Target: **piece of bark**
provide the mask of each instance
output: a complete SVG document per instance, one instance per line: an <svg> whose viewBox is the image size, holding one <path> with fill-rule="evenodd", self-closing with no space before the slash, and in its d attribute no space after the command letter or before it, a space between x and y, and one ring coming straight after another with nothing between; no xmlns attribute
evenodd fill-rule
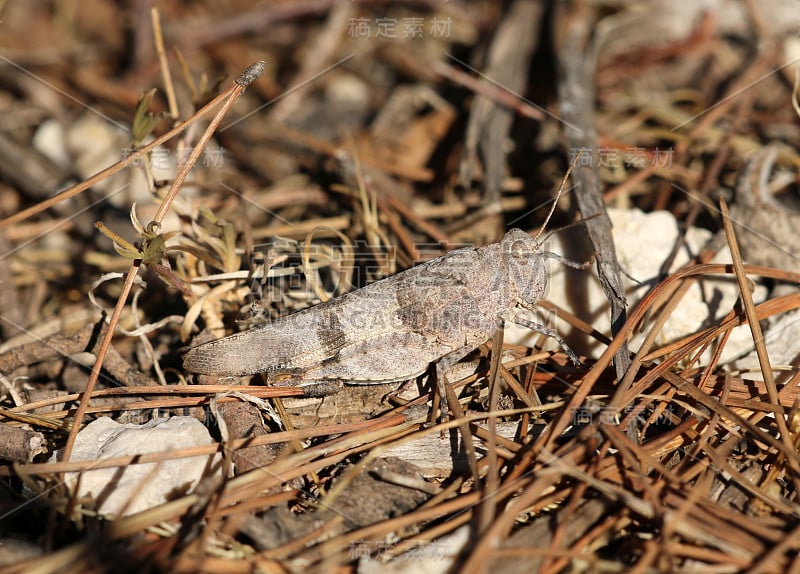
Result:
<svg viewBox="0 0 800 574"><path fill-rule="evenodd" d="M259 550L274 548L306 535L337 517L342 520L332 528L324 530L326 537L372 524L402 515L416 508L431 496L426 492L382 480L381 476L400 475L419 480L421 472L415 465L394 457L383 457L369 463L329 505L321 505L318 510L301 514L294 514L285 507L274 507L258 517L250 517L241 529L254 543ZM347 471L338 480L348 476Z"/></svg>
<svg viewBox="0 0 800 574"><path fill-rule="evenodd" d="M737 183L735 202L730 209L732 221L737 231L737 237L744 261L750 264L759 265L794 271L800 270L800 261L797 256L800 251L800 235L796 232L800 224L800 212L797 205L783 204L770 193L770 179L779 151L777 146L765 146L750 158Z"/></svg>
<svg viewBox="0 0 800 574"><path fill-rule="evenodd" d="M53 398L68 395L65 391L54 389L48 389L28 388L21 391L26 404L32 403ZM30 411L36 414L47 414L56 412L64 409L67 401L46 406Z"/></svg>
<svg viewBox="0 0 800 574"><path fill-rule="evenodd" d="M736 481L725 475L714 477L714 480L708 498L718 502L721 506L741 512L747 512L755 498ZM749 480L754 485L759 485L764 474L764 469L750 461L741 462L734 459L728 459L731 466L741 473L740 475Z"/></svg>
<svg viewBox="0 0 800 574"><path fill-rule="evenodd" d="M88 352L95 353L99 347L107 328L104 322L102 325L90 324L74 332L68 333L59 333L43 339L15 347L0 355L0 372L7 374L25 366L52 358L68 358L72 355ZM128 363L112 346L108 351L102 368L111 374L120 384L128 386L157 385L157 382Z"/></svg>
<svg viewBox="0 0 800 574"><path fill-rule="evenodd" d="M0 323L0 329L3 341L18 334L27 326L24 310L14 283L11 268L11 256L13 252L7 237L7 233L4 229L0 234L0 307L3 311L3 319Z"/></svg>
<svg viewBox="0 0 800 574"><path fill-rule="evenodd" d="M247 402L235 402L219 404L219 412L225 422L228 432L228 441L243 438L253 438L269 434L270 430L267 426L257 406ZM233 452L232 459L237 474L241 474L255 468L264 467L271 463L286 447L286 443L277 443L243 448Z"/></svg>
<svg viewBox="0 0 800 574"><path fill-rule="evenodd" d="M389 165L396 165L399 170L424 170L436 149L451 127L457 116L455 108L428 85L417 84L412 86L399 86L394 89L370 126L370 138L361 142L358 154L361 163L370 155L380 162Z"/></svg>
<svg viewBox="0 0 800 574"><path fill-rule="evenodd" d="M38 432L0 423L0 459L18 463L28 463L32 462L35 456L46 452L45 441L44 435Z"/></svg>
<svg viewBox="0 0 800 574"><path fill-rule="evenodd" d="M569 519L562 538L560 548L570 548L573 543L587 533L596 522L608 512L608 502L596 499L591 499L583 503L573 512L567 514L566 510L561 510L555 518L549 514L544 514L528 525L514 532L507 540L502 543L502 548L507 549L519 548L524 549L534 548L545 549L550 545L555 531L553 524L563 524L565 518ZM491 569L506 574L520 574L537 571L543 562L541 557L526 557L525 561L517 558L508 557L494 561Z"/></svg>
<svg viewBox="0 0 800 574"><path fill-rule="evenodd" d="M392 407L385 400L387 396L398 388L402 383L386 383L366 385L349 385L332 394L326 396L306 398L283 398L283 404L291 419L292 425L296 428L308 428L316 426L339 424L361 421L378 415Z"/></svg>
<svg viewBox="0 0 800 574"><path fill-rule="evenodd" d="M506 174L507 141L515 115L513 110L483 95L476 95L468 123L463 157L459 169L459 178L464 187L469 187L475 168L475 163L479 151L484 165L484 207L481 211L482 215L500 213L500 194L503 180ZM497 29L488 54L488 63L484 71L486 79L482 81L502 86L506 91L516 94L524 92L532 55L538 44L541 17L545 9L545 3L531 0L516 0Z"/></svg>

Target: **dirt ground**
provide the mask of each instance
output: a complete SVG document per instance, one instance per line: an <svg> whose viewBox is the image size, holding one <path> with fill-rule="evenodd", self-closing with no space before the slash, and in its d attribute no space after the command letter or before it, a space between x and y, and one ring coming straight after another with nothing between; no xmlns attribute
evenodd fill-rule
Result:
<svg viewBox="0 0 800 574"><path fill-rule="evenodd" d="M690 572L800 572L799 260L800 12L796 0L558 1L518 0L131 2L0 2L0 569L4 572Z"/></svg>

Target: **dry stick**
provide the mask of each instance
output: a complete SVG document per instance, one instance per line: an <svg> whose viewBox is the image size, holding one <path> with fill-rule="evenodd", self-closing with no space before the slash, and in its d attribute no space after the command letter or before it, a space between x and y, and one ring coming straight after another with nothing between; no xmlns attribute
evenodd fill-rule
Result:
<svg viewBox="0 0 800 574"><path fill-rule="evenodd" d="M742 318L735 310L731 310L724 317L720 318L716 325L709 327L678 339L646 354L640 363L652 362L665 356L670 355L683 348L697 338L717 337L733 328L746 323L746 317ZM793 293L766 300L755 307L759 315L759 320L764 320L777 314L800 308L800 295ZM755 266L745 266L746 271L756 275L760 274ZM800 282L800 274L793 274ZM780 279L773 274L772 279Z"/></svg>
<svg viewBox="0 0 800 574"><path fill-rule="evenodd" d="M579 508L582 502L587 501L587 491L590 487L585 483L578 483L568 497L567 503L563 510L558 513L558 522L555 527L555 532L550 532L550 540L543 559L539 564L540 571L544 574L562 571L568 562L566 558L556 559L560 550L566 550L565 545L573 551L577 550L573 546L574 541L571 536L569 530L580 526L580 519ZM587 529L591 524L586 524Z"/></svg>
<svg viewBox="0 0 800 574"><path fill-rule="evenodd" d="M746 318L743 319L732 309L718 324L682 338L644 356L637 354L629 370L635 374L626 376L608 406L617 407L626 404L640 391L644 384L644 379L639 380L633 386L633 379L642 365L668 355L688 353L695 347L695 343L706 344L732 328L747 323ZM794 304L790 307L787 304L799 298L793 294L768 300L755 307L760 321L778 313L785 312L787 308L796 308ZM716 268L729 272L730 265L705 265L688 267L674 275L670 278L687 277L692 275L717 274ZM744 269L749 273L774 278L784 273L777 273L767 268L747 265ZM652 297L655 291L647 295L640 306L648 309L656 303L656 299L672 295L666 291L658 297ZM800 274L793 273L791 280L796 281L800 278ZM670 361L674 363L679 359L674 358ZM701 267L707 271L700 272ZM663 361L658 368L664 366ZM667 281L660 285L666 286Z"/></svg>
<svg viewBox="0 0 800 574"><path fill-rule="evenodd" d="M228 498L224 506L243 500L257 492L304 474L310 470L317 470L364 451L369 450L368 456L375 459L397 441L407 439L413 432L415 439L460 427L465 423L472 423L494 416L515 416L530 409L513 409L494 413L481 413L466 415L461 419L454 419L444 423L418 430L421 420L415 423L405 423L403 415L394 415L369 421L370 425L362 425L361 430L354 430L340 439L334 439L316 447L278 460L269 468L269 476L264 476L264 469L259 469L237 477L228 482L225 487ZM251 440L249 444L271 439L277 442L283 442L285 433L278 433ZM312 463L305 462L312 459Z"/></svg>
<svg viewBox="0 0 800 574"><path fill-rule="evenodd" d="M169 191L163 200L149 227L159 227L162 221L191 169L208 141L227 112L249 84L262 74L267 63L260 61L244 71L223 93L225 100L222 107L213 119L193 150L186 162L178 173ZM108 330L102 342L75 416L75 420L60 459L68 462L80 427L89 405L90 398L100 374L104 358L109 348L120 317L141 264L141 259L133 260L125 279L123 288L109 322ZM220 100L219 96L214 101Z"/></svg>
<svg viewBox="0 0 800 574"><path fill-rule="evenodd" d="M129 407L131 403L126 403L125 398L129 396L139 397L143 395L213 395L217 393L234 392L246 393L261 398L284 397L304 397L303 389L291 387L257 387L242 385L148 385L132 387L120 387L95 390L92 394L92 398L105 397L112 397L109 402L109 410L125 407ZM80 399L81 393L72 393L47 398L21 405L8 410L0 409L0 414L10 418L44 407L63 404ZM66 415L69 411L60 411L36 416L40 425L43 420L54 420ZM152 398L152 406L157 409L161 404L159 398ZM179 406L185 406L197 403L190 397L178 397L191 401ZM115 400L114 397L121 397L121 400ZM208 397L204 396L199 399L204 400Z"/></svg>
<svg viewBox="0 0 800 574"><path fill-rule="evenodd" d="M455 247L450 241L447 235L440 230L437 226L413 211L401 201L388 194L383 193L379 193L377 197L378 204L384 209L391 208L399 213L421 231L427 234L447 248Z"/></svg>
<svg viewBox="0 0 800 574"><path fill-rule="evenodd" d="M48 475L67 472L79 472L87 470L131 466L129 465L151 463L169 459L184 458L222 453L224 446L220 443L215 443L169 451L160 451L138 455L127 455L107 459L69 462L56 462L32 463L11 468L7 467L0 467L0 477L16 476L22 473L27 476ZM250 447L283 442L296 438L306 439L318 436L338 435L343 432L361 436L366 432L371 432L375 429L392 428L392 432L399 432L394 428L406 422L402 415L394 415L387 418L377 419L377 423L366 425L362 422L358 423L340 424L288 432L267 434L256 438L236 439L225 446L232 451ZM311 452L310 457L316 456Z"/></svg>
<svg viewBox="0 0 800 574"><path fill-rule="evenodd" d="M514 117L513 111L478 93L471 106L458 176L459 180L468 187L473 178L475 165L480 155L483 175L483 206L479 211L467 217L466 222L498 213L502 182L506 171L507 149L504 143L509 138ZM499 23L488 47L485 69L481 83L494 82L512 94L525 89L531 59L540 39L541 21L545 13L545 3L515 0Z"/></svg>
<svg viewBox="0 0 800 574"><path fill-rule="evenodd" d="M465 415L463 410L452 386L446 379L444 372L442 372L442 376L445 380L443 385L436 385L440 392L443 387L445 392L445 396L441 398L442 410L443 413L445 404L449 407L455 419L461 423L458 428L462 435L462 439L471 472L476 485L480 484L480 474L474 438L468 421L465 420Z"/></svg>
<svg viewBox="0 0 800 574"><path fill-rule="evenodd" d="M669 371L680 358L691 350L694 346L694 342L689 342L682 348L677 350L673 357L660 363L645 375L634 388L633 396L660 377L666 378L672 384L705 406L711 411L718 411L731 420L749 430L767 444L789 456L793 450L777 439L773 438L769 433L760 429L751 421L732 411L725 405L707 395L694 385L689 383L682 377ZM633 399L629 397L621 399L615 397L609 405L610 409L619 409L621 405Z"/></svg>
<svg viewBox="0 0 800 574"><path fill-rule="evenodd" d="M780 399L766 348L764 338L752 298L731 219L729 213L727 204L724 199L720 199L720 207L723 218L724 230L731 254L734 269L744 309L751 331L759 363L770 402L777 409L780 405ZM787 445L789 453L794 450L794 443L787 424L785 415L776 411L775 418L782 441ZM794 472L793 480L795 485L795 489L800 489L800 464L797 458L783 456Z"/></svg>
<svg viewBox="0 0 800 574"><path fill-rule="evenodd" d="M479 499L479 492L470 492L447 501L442 504L395 517L360 528L343 534L337 537L325 541L307 550L307 557L311 559L333 553L345 546L355 542L369 540L377 536L384 536L388 533L425 521L429 521L453 513L472 513L470 507L478 503Z"/></svg>
<svg viewBox="0 0 800 574"><path fill-rule="evenodd" d="M680 303L692 285L692 281L689 280L675 284L672 289L664 292L663 296L666 300L655 319L651 324L647 333L638 351L632 359L626 374L619 382L610 404L624 404L628 397L635 378L644 361L646 355L655 344L658 336L662 334L662 329L671 316L672 312Z"/></svg>
<svg viewBox="0 0 800 574"><path fill-rule="evenodd" d="M651 175L657 173L658 167L653 164L632 175L623 182L616 185L605 192L603 196L604 203L610 204L614 201L621 195L628 195L634 187L650 178Z"/></svg>
<svg viewBox="0 0 800 574"><path fill-rule="evenodd" d="M466 73L442 61L437 60L431 64L431 68L434 73L442 78L464 87L473 92L485 98L493 101L512 110L522 116L540 121L545 119L544 112L525 100L522 100L507 89Z"/></svg>
<svg viewBox="0 0 800 574"><path fill-rule="evenodd" d="M751 63L728 88L716 105L707 110L702 117L694 116L690 121L697 119L697 124L688 132L690 142L704 135L715 123L728 115L731 107L737 100L737 96L747 90L750 85L759 80L767 70L771 69L771 62L775 59L779 44L763 44L756 57ZM674 129L678 129L690 122L685 122Z"/></svg>
<svg viewBox="0 0 800 574"><path fill-rule="evenodd" d="M597 154L597 136L595 124L595 96L594 83L595 63L592 51L591 39L593 10L587 3L571 3L559 2L554 12L556 47L559 71L558 92L566 147L575 153L576 159L586 153ZM597 162L592 161L589 165L581 165L576 168L573 180L578 207L584 216L598 214L603 216L585 222L586 231L596 254L596 268L603 292L610 303L611 313L611 332L616 336L623 328L626 318L624 292L609 219L600 189L600 180ZM614 367L618 380L622 379L630 363L626 340L619 339L619 349L614 358Z"/></svg>

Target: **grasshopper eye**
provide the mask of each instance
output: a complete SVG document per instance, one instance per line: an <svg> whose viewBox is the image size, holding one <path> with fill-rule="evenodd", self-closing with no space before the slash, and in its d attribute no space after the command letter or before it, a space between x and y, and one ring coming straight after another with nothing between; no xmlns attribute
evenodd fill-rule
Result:
<svg viewBox="0 0 800 574"><path fill-rule="evenodd" d="M520 264L527 265L530 253L528 247L524 241L518 240L512 244L510 249L510 253Z"/></svg>

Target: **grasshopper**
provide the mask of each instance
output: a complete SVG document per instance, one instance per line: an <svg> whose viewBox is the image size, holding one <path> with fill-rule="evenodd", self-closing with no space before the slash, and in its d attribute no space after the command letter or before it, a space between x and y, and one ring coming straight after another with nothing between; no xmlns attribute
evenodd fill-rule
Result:
<svg viewBox="0 0 800 574"><path fill-rule="evenodd" d="M287 384L307 385L336 383L371 384L410 380L423 374L435 362L439 384L449 369L494 334L508 320L557 340L574 362L579 363L577 357L554 331L521 315L526 310L531 310L544 294L548 281L547 259L555 259L572 267L583 268L588 264L573 263L552 252L543 251L538 239L519 229L511 229L498 242L477 248L468 247L459 249L336 298L257 327L191 348L184 357L184 368L192 373L244 376L263 372L290 375Z"/></svg>

